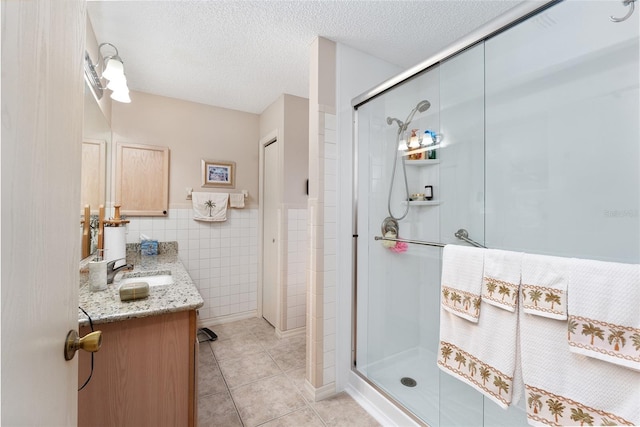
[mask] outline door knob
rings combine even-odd
[[[65,360],[72,360],[78,348],[90,352],[96,352],[100,349],[102,341],[101,331],[92,332],[80,338],[77,331],[73,330],[70,330],[66,338],[64,352]]]

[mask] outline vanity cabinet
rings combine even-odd
[[[117,426],[121,427],[160,426],[195,426],[197,421],[196,406],[196,371],[197,367],[196,334],[196,310],[190,310],[95,325],[93,329],[102,331],[102,347],[94,356],[94,369],[92,379],[84,389],[78,392],[78,426]],[[79,387],[83,384],[91,370],[91,353],[79,351]],[[91,331],[87,325],[80,328],[81,337]]]

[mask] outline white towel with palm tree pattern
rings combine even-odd
[[[551,256],[531,254],[524,254],[522,260],[522,280],[521,287],[523,312],[560,320],[567,320],[567,292],[571,259]]]
[[[640,373],[626,368],[572,352],[567,344],[567,322],[526,313],[520,310],[520,331],[522,370],[522,375],[525,386],[525,394],[528,423],[534,426],[640,425]],[[572,289],[569,293],[571,299]]]
[[[511,312],[515,311],[517,305],[521,276],[521,267],[522,253],[492,249],[488,249],[485,255],[484,270],[482,282],[482,301]]]
[[[202,221],[215,222],[226,221],[227,203],[228,205],[229,193],[192,192],[192,203],[194,212],[193,217],[194,220]]]
[[[444,247],[443,252],[441,287],[441,304],[444,309],[471,322],[478,322],[480,311],[480,295],[482,283],[484,256],[486,249],[449,244]]]
[[[438,367],[445,372],[475,388],[503,408],[507,408],[510,404],[518,401],[522,386],[519,374],[516,370],[519,366],[517,354],[517,314],[491,305],[482,304],[482,313],[477,323],[472,323],[446,310],[442,307],[440,311],[440,337],[438,353]]]
[[[569,284],[569,299],[568,303],[570,336],[569,343],[571,351],[640,371],[640,265],[588,260],[574,259],[571,264]],[[640,383],[636,384],[640,389]]]

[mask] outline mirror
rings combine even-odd
[[[109,153],[111,152],[111,130],[108,122],[95,99],[89,86],[85,83],[83,131],[82,152],[81,183],[81,220],[85,220],[85,205],[90,207],[90,217],[89,222],[90,226],[81,228],[82,248],[81,259],[95,252],[97,241],[97,216],[100,205],[106,205],[106,200],[108,177],[107,177]],[[87,232],[89,233],[89,243],[84,237]]]

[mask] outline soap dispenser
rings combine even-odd
[[[107,261],[103,257],[103,250],[98,248],[95,259],[89,262],[89,279],[88,281],[90,290],[94,292],[99,291],[105,290],[107,287]]]

